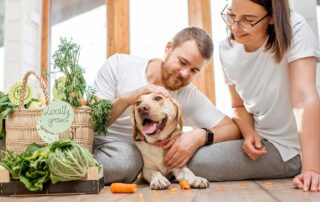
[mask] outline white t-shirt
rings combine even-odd
[[[146,70],[149,60],[133,56],[122,54],[115,54],[107,59],[100,70],[92,87],[96,90],[96,96],[104,99],[108,99],[112,100],[123,94],[137,89],[144,86],[148,85],[148,82],[146,78]],[[185,125],[193,127],[199,127],[212,128],[222,120],[225,115],[217,109],[203,93],[196,89],[196,87],[190,83],[186,86],[175,91],[170,91],[171,96],[178,101],[181,107]],[[113,139],[118,140],[122,138],[121,136],[132,136],[132,127],[130,121],[130,115],[131,111],[130,107],[108,128],[108,139]]]
[[[293,34],[293,41],[291,47],[280,63],[274,63],[273,54],[264,51],[264,45],[255,52],[246,52],[243,45],[233,41],[231,46],[227,39],[221,42],[220,47],[220,57],[225,75],[225,79],[227,84],[231,85],[235,84],[236,91],[243,100],[245,108],[248,112],[253,114],[255,128],[262,138],[267,140],[272,143],[279,151],[284,161],[288,160],[300,153],[300,147],[296,124],[291,104],[289,76],[289,63],[298,59],[311,56],[316,56],[319,61],[320,52],[316,37],[312,32],[303,17],[296,13],[291,13],[291,23]]]

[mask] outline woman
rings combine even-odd
[[[234,110],[234,119],[243,134],[243,151],[252,161],[256,161],[255,167],[261,162],[267,163],[269,168],[273,168],[273,174],[269,175],[267,170],[260,170],[259,178],[284,177],[295,177],[293,181],[294,186],[305,191],[320,191],[320,102],[316,87],[316,64],[320,56],[317,40],[305,21],[298,13],[290,12],[287,0],[231,0],[221,14],[228,27],[230,37],[220,44],[220,55],[223,68],[232,99],[232,106]],[[285,168],[285,172],[281,172],[281,168]]]
[[[284,0],[230,0],[230,4],[222,11],[222,16],[228,26],[231,36],[220,44],[220,57],[232,98],[232,106],[234,110],[234,119],[243,135],[243,140],[235,140],[223,142],[200,148],[187,165],[196,175],[204,177],[211,181],[245,180],[295,177],[293,181],[294,186],[305,191],[320,191],[320,108],[319,95],[317,95],[315,82],[316,64],[320,56],[317,40],[304,20],[300,15],[289,11],[288,1]]]

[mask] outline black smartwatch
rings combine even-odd
[[[206,136],[205,145],[209,145],[213,144],[214,137],[214,133],[209,129],[205,128],[201,128],[206,131]]]

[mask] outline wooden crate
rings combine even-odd
[[[26,188],[22,182],[18,181],[14,181],[10,180],[10,176],[8,171],[0,168],[0,195],[7,196],[14,196],[14,195],[18,196],[29,195],[27,196],[36,195],[55,195],[78,194],[97,194],[103,189],[104,185],[104,180],[102,168],[98,174],[98,167],[93,167],[88,169],[87,180],[81,180],[65,182],[60,182],[53,184],[50,182],[45,183],[43,189],[40,191],[31,191]]]

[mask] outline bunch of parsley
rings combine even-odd
[[[94,131],[100,134],[104,134],[107,132],[107,128],[109,124],[109,114],[112,108],[112,101],[108,100],[99,99],[93,95],[95,92],[91,89],[86,87],[86,82],[83,75],[85,70],[79,66],[78,62],[80,53],[80,46],[75,43],[64,38],[60,38],[60,44],[57,51],[53,55],[53,61],[54,69],[57,69],[61,72],[66,76],[65,89],[64,93],[66,98],[62,99],[75,107],[81,107],[81,99],[83,99],[83,95],[86,93],[91,95],[88,100],[88,106],[92,108],[93,112],[92,113],[93,119]]]
[[[64,94],[65,92],[65,97],[63,100],[75,107],[81,107],[81,100],[86,90],[86,82],[84,78],[84,70],[78,63],[79,58],[80,54],[80,46],[70,40],[69,42],[66,38],[61,38],[58,48],[52,56],[54,69],[58,69],[61,72],[66,76],[65,89]]]
[[[94,131],[98,133],[99,134],[106,134],[110,119],[109,118],[109,114],[111,111],[112,107],[112,103],[110,100],[98,99],[96,96],[92,95],[91,95],[88,100],[88,106],[92,107],[93,113],[92,112],[93,119]]]

